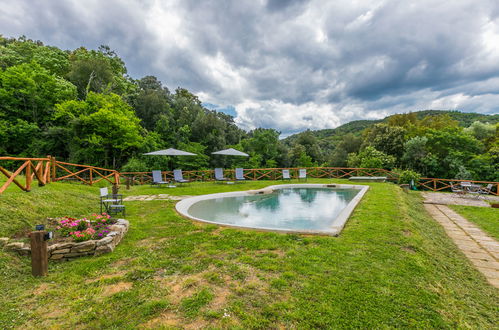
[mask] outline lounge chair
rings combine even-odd
[[[182,170],[181,169],[177,169],[173,171],[174,177],[174,181],[181,184],[190,182],[190,180],[187,180],[183,178]]]
[[[451,191],[461,197],[465,195],[466,193],[466,192],[462,187],[461,185],[455,185],[454,182],[450,182],[451,187]]]
[[[243,168],[236,168],[235,171],[235,177],[236,181],[244,182],[247,179],[244,177]]]
[[[282,172],[282,179],[285,180],[291,180],[290,173],[288,169],[283,169]]]
[[[162,177],[161,172],[160,170],[153,170],[152,173],[152,185],[158,185],[160,186],[166,184],[166,185],[170,183],[166,181],[163,181]]]
[[[214,175],[215,173],[215,180],[218,181],[226,182],[230,180],[229,179],[224,177],[223,173],[223,169],[221,168],[215,168]]]
[[[299,169],[299,174],[298,178],[299,180],[302,179],[307,180],[307,176],[306,169]]]
[[[485,187],[482,187],[478,189],[478,193],[481,195],[487,195],[491,193],[492,193],[493,184],[489,184]]]
[[[104,209],[108,214],[112,214],[123,213],[125,216],[125,207],[123,204],[123,199],[122,194],[109,194],[108,188],[106,187],[104,188],[100,188],[100,212],[102,213]]]

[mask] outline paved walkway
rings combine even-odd
[[[433,204],[454,205],[476,206],[487,207],[491,207],[487,200],[499,203],[499,196],[491,196],[493,195],[485,196],[481,196],[480,199],[472,196],[460,196],[456,194],[452,193],[434,192],[422,192],[422,194],[425,198],[425,203]]]
[[[129,196],[124,198],[123,200],[126,201],[142,201],[163,200],[181,200],[192,196],[176,196],[165,194],[159,194],[155,195],[143,195]]]
[[[454,211],[445,205],[425,204],[425,207],[435,220],[443,226],[447,234],[455,243],[458,247],[487,279],[494,287],[499,288],[499,243],[476,226]]]

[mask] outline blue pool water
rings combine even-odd
[[[271,194],[257,195],[235,196],[208,199],[196,202],[188,208],[189,216],[223,224],[247,227],[268,229],[316,231],[327,230],[338,215],[358,193],[359,189],[309,188],[285,188],[274,190]]]

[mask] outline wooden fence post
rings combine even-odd
[[[32,275],[35,276],[46,276],[48,272],[48,261],[47,242],[45,238],[46,231],[35,231],[30,233],[31,247],[31,253]]]
[[[52,181],[55,181],[56,177],[56,158],[52,156],[50,160],[51,162],[51,173]]]
[[[119,172],[115,171],[114,172],[114,185],[119,185],[120,180],[119,177]]]
[[[89,184],[92,185],[93,183],[93,168],[90,167],[89,172]]]
[[[45,169],[47,165],[48,164],[50,164],[51,160],[51,156],[49,155],[47,155],[47,160],[48,158],[47,164],[46,163],[44,167],[43,165],[44,170],[45,180],[46,183],[50,183],[51,182],[51,178],[50,171],[48,172],[47,173]]]
[[[26,190],[28,193],[31,189],[31,180],[32,182],[31,173],[31,161],[27,160],[29,161],[26,161],[27,165],[25,169],[26,185]]]

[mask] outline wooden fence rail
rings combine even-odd
[[[328,167],[314,167],[312,168],[307,168],[307,177],[314,178],[347,178],[351,176],[385,176],[390,180],[397,180],[399,176],[395,173],[387,170],[374,168],[350,168]],[[291,178],[298,178],[298,172],[300,168],[263,168],[261,169],[244,169],[244,177],[249,180],[275,180],[282,179],[282,169],[289,169]],[[153,182],[151,172],[121,172],[120,176],[128,181],[132,184],[145,184]],[[196,181],[214,181],[214,170],[187,170],[182,172],[185,179]],[[163,181],[173,180],[173,171],[162,171],[162,177]],[[224,169],[224,176],[231,179],[235,178],[235,169]]]
[[[436,191],[449,190],[454,185],[458,185],[463,182],[468,182],[474,184],[479,184],[483,186],[492,185],[492,187],[490,190],[491,193],[499,196],[499,182],[487,181],[468,180],[460,179],[450,179],[428,178],[421,178],[419,182],[419,187],[427,189],[432,191]]]
[[[152,182],[151,172],[120,172],[110,169],[58,161],[54,157],[48,156],[44,158],[34,158],[0,157],[0,175],[2,174],[8,178],[0,188],[0,195],[13,183],[24,191],[30,191],[33,181],[37,179],[39,187],[54,181],[74,181],[92,185],[104,180],[112,184],[120,184],[120,179],[125,179],[128,184],[147,184]],[[384,169],[374,168],[313,167],[307,169],[307,178],[347,178],[353,176],[384,176],[393,181],[398,180],[398,174]],[[420,178],[419,187],[433,191],[449,190],[453,183],[468,182],[485,185],[492,184],[491,194],[499,195],[499,182],[429,178]],[[282,170],[286,169],[290,171],[291,178],[298,178],[298,172],[300,168],[262,168],[260,169],[244,169],[244,177],[248,180],[277,180],[282,179]],[[185,179],[196,181],[214,181],[214,170],[189,170],[182,173]],[[12,173],[1,166],[2,161],[18,162],[22,163]],[[173,180],[173,171],[162,171],[163,181]],[[235,179],[235,169],[225,169],[224,176],[231,179]],[[24,183],[16,178],[24,174]]]
[[[7,179],[0,188],[0,195],[13,183],[24,191],[30,191],[35,177],[40,187],[48,183],[58,181],[76,181],[91,185],[99,182],[105,180],[112,184],[119,184],[120,175],[118,171],[114,170],[97,167],[57,161],[54,157],[48,156],[45,158],[29,158],[7,157],[0,157],[0,161],[8,161],[18,168],[11,172],[0,165],[0,174],[3,174]],[[18,177],[24,174],[24,183]]]

